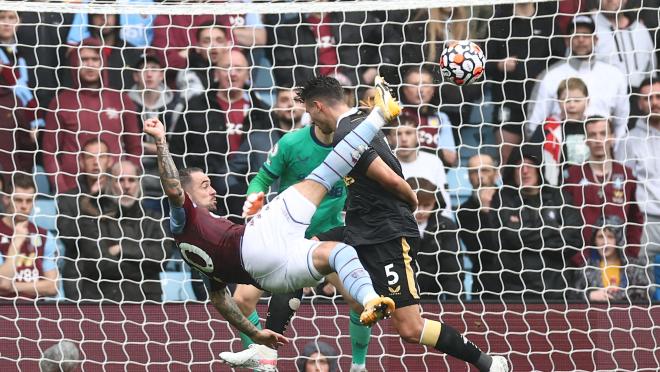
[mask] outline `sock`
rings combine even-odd
[[[420,340],[420,344],[433,347],[442,352],[454,357],[472,364],[479,369],[479,371],[485,372],[489,371],[493,359],[488,355],[482,352],[478,347],[458,333],[456,330],[446,324],[431,320],[425,319],[424,326]]]
[[[270,300],[268,310],[266,321],[266,328],[278,333],[283,334],[300,305],[303,294],[303,290],[301,289],[296,292],[285,294],[273,294]]]
[[[366,363],[366,357],[371,335],[371,327],[368,327],[361,324],[360,319],[360,314],[359,314],[351,309],[350,314],[349,330],[352,348],[352,364],[363,365]]]
[[[386,122],[382,117],[380,113],[380,109],[375,108],[367,118],[343,138],[333,149],[327,156],[323,162],[305,178],[313,180],[323,185],[327,190],[331,190],[334,184],[348,174],[356,164],[362,154],[369,146],[374,137]]]
[[[255,310],[246,318],[259,329],[261,330],[262,328],[260,324],[259,314]],[[239,336],[244,347],[245,348],[247,349],[250,345],[254,343],[250,337],[241,332],[239,332]]]
[[[338,274],[339,278],[344,286],[355,300],[363,305],[375,298],[379,297],[373,287],[372,281],[368,273],[364,268],[361,263],[354,248],[343,243],[338,243],[330,254],[329,263],[332,269]]]

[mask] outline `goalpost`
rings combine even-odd
[[[490,247],[471,252],[459,233],[469,230],[456,219],[461,205],[473,195],[468,160],[479,152],[497,159],[503,155],[498,141],[503,107],[512,100],[494,92],[499,88],[490,71],[501,59],[489,59],[489,41],[527,40],[519,36],[496,36],[492,25],[513,24],[513,11],[502,11],[500,6],[513,4],[512,0],[437,0],[275,1],[230,2],[125,0],[109,1],[0,1],[0,11],[17,11],[21,16],[16,49],[26,54],[27,68],[16,73],[31,78],[26,84],[44,113],[70,112],[70,102],[59,102],[55,93],[68,83],[60,79],[69,72],[69,51],[78,41],[67,29],[78,14],[118,14],[117,28],[132,27],[130,49],[160,58],[167,86],[182,98],[181,104],[166,108],[183,124],[191,111],[183,99],[191,92],[176,84],[187,65],[167,66],[172,49],[190,54],[194,46],[172,45],[153,46],[156,17],[202,16],[226,17],[227,40],[246,53],[251,67],[247,91],[264,102],[266,115],[272,115],[278,89],[301,83],[295,68],[319,69],[324,64],[314,53],[327,44],[314,40],[299,55],[295,50],[303,45],[295,37],[283,40],[284,29],[315,28],[303,15],[311,13],[337,14],[328,24],[335,29],[329,44],[336,46],[339,77],[348,85],[355,103],[370,84],[374,68],[394,83],[400,97],[415,86],[404,82],[405,73],[430,71],[434,97],[421,104],[404,103],[410,113],[431,117],[423,130],[419,129],[420,148],[447,161],[445,149],[456,156],[455,164],[444,164],[444,205],[436,206],[455,226],[439,225],[425,236],[439,246],[437,251],[421,251],[417,259],[426,261],[418,277],[440,289],[451,275],[460,282],[457,294],[422,288],[423,317],[440,319],[463,333],[484,351],[508,356],[514,370],[569,371],[595,370],[656,371],[660,363],[660,307],[651,300],[630,303],[588,302],[583,297],[562,295],[547,299],[556,290],[543,288],[534,299],[522,301],[477,292],[480,273],[473,272],[483,261],[482,252]],[[218,352],[241,349],[237,334],[208,303],[195,301],[190,274],[176,255],[161,276],[167,302],[95,301],[70,301],[61,292],[58,298],[37,302],[0,296],[0,368],[25,371],[36,370],[45,350],[63,340],[77,344],[84,371],[145,370],[225,370],[218,362]],[[279,370],[294,371],[297,359],[308,342],[323,341],[336,348],[339,371],[350,369],[351,347],[348,332],[348,307],[339,297],[319,294],[306,296],[286,335],[293,341],[280,350]],[[467,365],[417,345],[404,344],[387,320],[374,327],[367,362],[368,370],[413,371],[464,370]],[[454,38],[469,39],[479,44],[486,52],[486,78],[462,89],[442,81],[438,61],[444,41]],[[49,123],[35,130],[40,137],[33,160],[38,195],[32,222],[57,236],[57,196],[63,192],[48,182],[55,174],[46,170],[42,164],[44,132],[77,134]],[[557,40],[562,45],[571,13],[558,13],[556,2],[533,0],[536,10],[526,18],[537,41],[544,37],[548,41],[529,45],[551,49]],[[545,271],[567,271],[584,280],[583,268],[566,258],[564,269],[542,267],[520,271],[515,267],[503,267],[499,272],[488,272],[490,280],[502,280],[502,273],[523,278]],[[226,148],[231,154],[217,152],[207,140],[201,140],[209,149],[203,156],[207,165],[211,155],[221,155],[228,168],[237,155],[257,154],[264,158],[269,149],[255,148],[246,140],[247,148]],[[648,276],[643,288],[653,297],[660,271],[657,262],[645,262],[640,267]],[[101,90],[128,93],[134,82],[103,80]],[[223,129],[221,133],[246,137],[250,133],[274,131],[272,123],[246,131]],[[10,121],[0,125],[0,138],[28,131]],[[534,32],[533,18],[544,18],[552,33],[546,36]],[[631,18],[638,21],[655,9],[643,0]],[[449,273],[442,270],[450,244],[458,250],[447,254],[460,269]],[[238,36],[239,28],[264,31],[265,45],[257,45],[260,35]],[[660,31],[657,23],[647,25],[655,44],[648,54],[658,55],[657,35]],[[15,106],[0,103],[0,111],[12,113],[26,109],[17,98]],[[238,200],[243,196],[223,177],[224,192]],[[150,208],[161,208],[161,195],[144,194]],[[158,26],[177,28],[192,36],[201,25],[177,25]],[[566,54],[537,59],[548,68],[553,60],[565,64]],[[245,174],[227,170],[240,181],[258,172],[249,164]],[[0,93],[15,94],[14,83],[0,81]],[[506,255],[521,253],[531,248],[507,249],[508,242],[501,242]],[[283,52],[292,55],[293,66],[279,64]],[[66,258],[63,244],[58,244],[60,270]],[[526,76],[518,83],[539,82],[542,76]],[[180,136],[205,135],[197,129],[184,130]],[[263,320],[266,313],[267,297],[257,308]],[[476,229],[496,234],[510,227]],[[643,119],[650,117],[633,107],[631,114]],[[84,236],[65,236],[59,231],[59,239],[77,240]],[[137,70],[122,54],[125,69]],[[593,16],[601,11],[596,0],[596,10],[582,9]],[[540,14],[538,9],[555,6],[555,11]],[[525,95],[523,105],[533,105],[533,97]],[[145,173],[145,180],[158,181],[154,173]],[[132,78],[118,67],[119,79]],[[190,144],[184,146],[186,153],[199,151]],[[302,58],[312,60],[311,67],[298,62]],[[79,119],[87,109],[83,107],[74,112]],[[149,109],[133,113],[139,120]],[[584,249],[567,245],[551,249]],[[5,151],[0,156],[12,157],[16,151]],[[424,271],[424,267],[439,268],[440,272]],[[231,200],[222,200],[231,213]]]

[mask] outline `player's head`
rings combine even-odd
[[[558,87],[557,94],[560,110],[561,120],[575,120],[579,121],[584,120],[584,116],[589,102],[589,94],[588,89],[584,81],[578,78],[572,77],[561,81]]]
[[[297,99],[305,105],[305,109],[309,114],[314,124],[318,126],[321,131],[326,134],[331,134],[336,130],[337,118],[346,111],[341,109],[347,108],[345,103],[343,89],[339,81],[334,78],[325,76],[320,76],[308,81],[302,86],[297,88]]]
[[[221,53],[218,59],[216,73],[216,78],[218,81],[220,91],[230,91],[242,92],[250,77],[250,65],[244,53],[237,49],[233,49],[227,53]]]
[[[209,177],[204,173],[202,169],[194,167],[190,167],[179,170],[179,178],[183,189],[197,206],[208,209],[210,211],[216,211],[217,209],[216,191],[212,186]]]
[[[567,38],[567,44],[570,48],[570,56],[575,57],[587,57],[591,56],[593,52],[598,39],[595,33],[595,24],[592,17],[585,15],[576,15],[569,24],[569,30]]]
[[[6,213],[13,216],[15,222],[22,222],[27,220],[32,211],[36,191],[36,187],[32,176],[24,173],[17,172],[13,174],[11,180],[6,184],[5,191],[5,195],[3,195],[3,203]]]
[[[403,80],[403,85],[401,89],[403,101],[407,104],[414,105],[419,105],[431,102],[436,92],[436,86],[433,82],[434,78],[432,73],[428,68],[422,67],[423,68],[415,67],[416,68],[411,68],[405,72]]]
[[[111,170],[112,178],[112,182],[110,183],[112,195],[119,197],[118,200],[119,204],[124,207],[129,208],[137,203],[141,195],[141,191],[139,177],[139,169],[135,164],[127,160],[121,160],[113,165]]]
[[[415,160],[410,158],[412,158],[416,155],[419,145],[418,130],[417,132],[418,123],[417,118],[411,115],[401,115],[399,118],[399,124],[396,128],[392,129],[388,132],[388,139],[391,145],[396,148],[396,156],[401,160]]]
[[[303,104],[295,99],[296,95],[294,90],[290,88],[278,88],[274,110],[274,114],[279,122],[280,126],[284,125],[289,126],[293,125],[298,126],[300,125],[302,117],[305,111],[305,108]]]
[[[133,79],[139,89],[145,89],[155,91],[160,91],[162,85],[163,85],[165,74],[165,70],[159,59],[154,54],[144,54],[133,66],[134,70],[133,75]]]
[[[613,130],[613,125],[612,121],[601,116],[591,116],[586,119],[585,123],[586,141],[587,147],[589,147],[591,160],[602,160],[611,157],[613,145],[615,138]]]
[[[78,158],[79,160],[79,169],[81,174],[89,176],[90,175],[97,175],[107,173],[111,166],[112,166],[113,160],[109,153],[109,147],[105,141],[97,137],[93,137],[84,143]]]
[[[16,37],[15,32],[17,26],[19,22],[19,16],[17,12],[13,11],[4,10],[0,12],[0,41],[5,42],[13,41]]]
[[[217,65],[221,54],[226,54],[229,50],[229,46],[226,32],[224,27],[212,21],[203,24],[198,28],[196,33],[197,43],[195,47],[195,50],[197,54]]]
[[[468,171],[469,177],[472,187],[476,190],[481,187],[490,187],[495,186],[497,175],[497,165],[493,157],[487,154],[474,154],[468,161]]]
[[[415,192],[418,200],[418,206],[415,212],[415,217],[418,223],[423,223],[428,221],[431,215],[436,208],[436,198],[437,186],[425,178],[407,178],[406,181]]]
[[[639,96],[638,104],[640,111],[645,115],[649,115],[649,121],[660,122],[660,76],[645,79],[640,85],[639,90],[640,98]]]

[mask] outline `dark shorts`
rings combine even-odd
[[[419,292],[415,278],[416,272],[412,253],[417,251],[420,239],[415,237],[400,237],[395,239],[374,245],[363,245],[355,247],[362,264],[369,273],[375,289],[378,294],[392,298],[398,308],[419,304]],[[343,241],[343,228],[335,228],[335,229],[316,235],[322,241]]]

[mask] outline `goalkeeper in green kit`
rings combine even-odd
[[[250,182],[247,192],[247,197],[243,210],[243,216],[248,217],[257,212],[261,207],[269,187],[279,180],[278,194],[304,179],[323,161],[332,150],[334,132],[325,133],[317,126],[311,125],[284,135],[272,149],[257,175]],[[334,285],[351,307],[349,327],[352,347],[352,363],[351,372],[366,372],[365,363],[372,329],[360,323],[361,306],[346,293],[336,274],[327,277],[328,281]],[[306,238],[311,238],[321,233],[343,225],[342,211],[347,197],[346,188],[343,181],[338,181],[319,206],[306,233]],[[266,323],[266,328],[282,334],[298,307],[303,294],[302,290],[286,295],[272,295]],[[256,327],[260,328],[259,316],[255,310],[262,293],[261,289],[248,285],[238,285],[234,294],[234,299],[243,313]],[[248,347],[252,342],[246,335],[240,334],[244,347]]]

